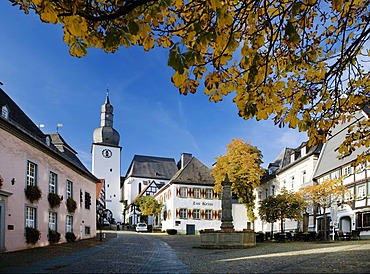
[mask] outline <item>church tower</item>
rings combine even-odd
[[[120,135],[113,127],[113,107],[110,103],[108,91],[107,94],[106,99],[101,108],[101,118],[100,127],[96,128],[93,133],[92,156],[92,172],[97,178],[105,180],[105,196],[106,208],[112,211],[113,217],[117,222],[121,222],[123,218],[122,212],[123,208],[120,202],[120,196],[121,154],[121,148],[119,145],[120,139]]]

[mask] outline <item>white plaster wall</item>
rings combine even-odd
[[[93,144],[92,149],[92,172],[97,178],[101,179],[105,179],[105,191],[106,207],[111,210],[116,221],[121,222],[123,221],[123,206],[120,202],[121,198],[120,193],[120,176],[121,172],[120,168],[121,156],[121,147],[113,147],[96,144]],[[112,151],[112,156],[108,158],[103,157],[102,152],[104,149],[108,149]]]
[[[73,181],[73,197],[77,204],[77,209],[73,216],[73,231],[79,240],[96,236],[96,208],[95,204],[96,196],[96,184],[89,179],[87,179],[56,160],[17,138],[7,132],[0,130],[0,173],[4,180],[2,190],[13,193],[10,197],[6,198],[5,213],[5,247],[6,251],[13,251],[27,248],[24,235],[25,231],[25,209],[26,205],[34,206],[37,210],[37,228],[41,233],[41,238],[36,246],[44,246],[49,244],[47,236],[48,232],[48,222],[49,204],[47,199],[48,191],[49,172],[52,171],[58,174],[58,180],[57,193],[64,196],[64,198],[59,208],[54,210],[57,214],[57,229],[61,236],[61,242],[65,242],[65,232],[66,228],[65,219],[67,212],[65,201],[66,193],[66,179]],[[26,177],[27,159],[38,165],[37,183],[42,191],[42,197],[37,203],[31,204],[25,197],[24,190],[26,186]],[[83,202],[81,205],[79,194],[81,189],[91,194],[91,205],[90,210],[86,210]],[[91,230],[90,235],[85,235],[85,226],[89,226]],[[7,230],[8,225],[13,225],[15,230]],[[14,178],[15,182],[13,186],[11,181]],[[80,226],[83,230],[80,234]]]
[[[202,219],[198,220],[190,218],[185,219],[181,219],[176,217],[176,209],[183,208],[190,209],[217,210],[221,210],[221,200],[217,199],[207,199],[185,198],[181,198],[176,196],[176,187],[192,187],[208,188],[213,189],[213,187],[200,186],[190,185],[171,185],[170,189],[171,195],[164,203],[166,208],[171,210],[171,217],[164,221],[162,219],[162,230],[164,231],[167,229],[176,229],[179,234],[186,234],[186,225],[188,224],[195,225],[196,232],[206,229],[220,230],[221,220],[208,220]],[[163,194],[164,196],[165,191],[157,197],[158,201]],[[176,221],[180,222],[180,224],[176,225]]]

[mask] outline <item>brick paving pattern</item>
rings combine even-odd
[[[39,248],[23,251],[0,254],[0,273],[185,273],[316,273],[370,273],[370,240],[348,241],[337,241],[333,243],[309,242],[287,242],[283,243],[267,242],[258,243],[256,247],[247,249],[199,249],[199,236],[154,234],[120,231],[116,233],[107,234],[109,239],[97,244],[95,239],[79,243],[63,244],[52,247]]]

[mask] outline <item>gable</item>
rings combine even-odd
[[[193,157],[182,169],[177,172],[171,180],[170,183],[196,184],[203,185],[214,185],[215,183],[214,179],[211,173],[211,170],[198,160],[197,158]]]

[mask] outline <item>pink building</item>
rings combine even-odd
[[[29,248],[49,245],[50,241],[65,242],[69,236],[78,240],[96,236],[96,184],[100,182],[95,176],[90,173],[77,157],[75,152],[58,133],[44,134],[10,98],[4,91],[0,88],[0,106],[1,110],[0,119],[0,251],[12,251]],[[26,239],[32,242],[32,236],[36,234],[35,243],[26,243]],[[39,192],[41,190],[41,197],[37,200]],[[38,240],[37,231],[41,233]],[[25,193],[27,188],[29,194]]]

